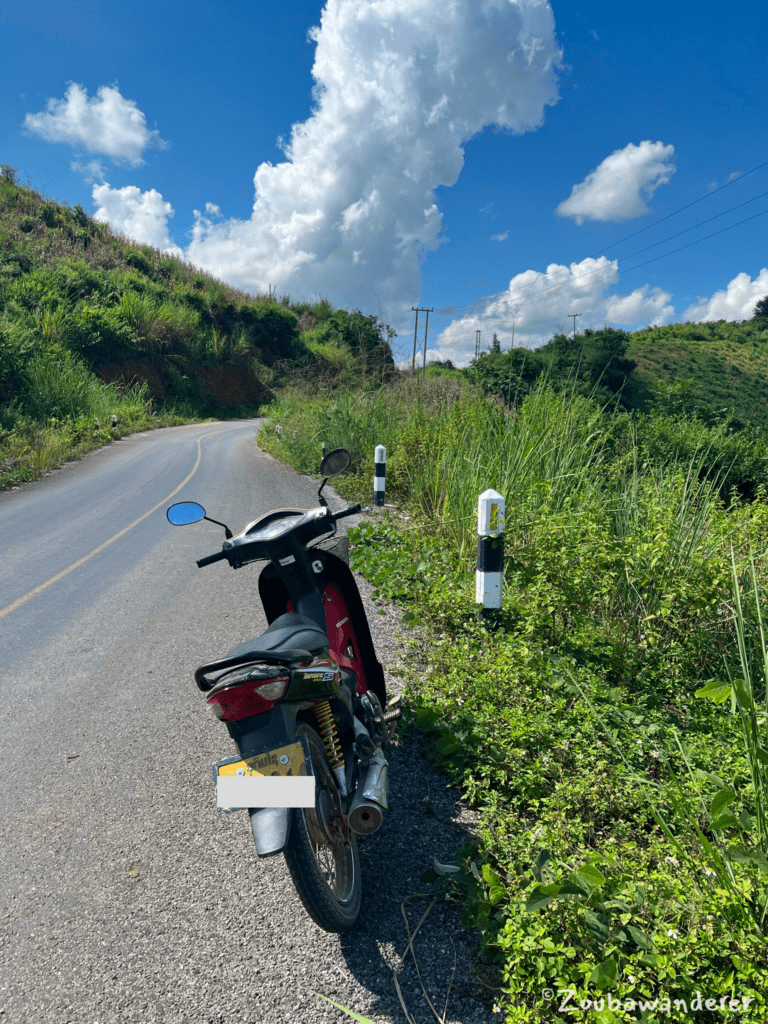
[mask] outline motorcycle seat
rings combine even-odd
[[[206,678],[209,673],[219,673],[240,664],[260,660],[288,666],[300,661],[307,661],[320,652],[328,653],[329,640],[327,634],[308,617],[296,612],[287,612],[275,619],[265,632],[259,636],[236,646],[223,658],[199,667],[194,674],[198,688],[206,692],[216,685],[216,681]]]
[[[294,651],[308,652],[313,655],[327,648],[329,642],[327,634],[317,626],[315,622],[306,616],[295,612],[287,612],[275,619],[265,632],[259,636],[236,646],[227,654],[226,658],[247,656],[255,659],[263,655],[281,655],[289,659]]]

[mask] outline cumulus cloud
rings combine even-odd
[[[93,186],[92,196],[97,209],[94,215],[96,220],[107,223],[115,230],[136,241],[144,243],[179,257],[184,255],[182,249],[175,244],[170,237],[168,227],[168,218],[173,217],[175,212],[171,204],[165,201],[160,193],[153,189],[145,193],[135,186],[128,186],[115,190],[107,183]]]
[[[742,272],[730,281],[725,289],[718,291],[710,298],[700,298],[685,310],[682,320],[696,322],[721,320],[736,321],[752,319],[754,307],[758,301],[768,295],[768,268],[763,268],[753,281],[747,273]]]
[[[309,32],[316,45],[312,116],[292,128],[290,141],[284,144],[285,162],[260,164],[254,175],[255,201],[250,220],[214,220],[209,212],[197,213],[187,259],[245,290],[265,291],[269,284],[296,296],[328,295],[340,306],[362,306],[377,298],[386,319],[393,324],[420,298],[420,266],[424,255],[441,244],[441,215],[435,202],[435,189],[455,184],[464,163],[463,144],[490,124],[518,134],[540,126],[546,106],[557,102],[556,72],[562,55],[556,44],[553,13],[546,0],[455,0],[439,5],[430,0],[391,0],[362,3],[357,0],[328,0],[319,26]]]
[[[578,328],[591,327],[597,329],[605,325],[627,327],[639,324],[662,324],[674,315],[670,293],[645,285],[626,295],[606,295],[606,290],[619,281],[618,261],[602,257],[588,258],[568,266],[553,263],[543,272],[528,270],[512,278],[507,290],[474,303],[438,335],[434,348],[428,348],[428,358],[451,359],[456,365],[465,366],[474,358],[476,329],[483,331],[483,348],[493,332],[497,334],[504,350],[512,346],[535,348],[549,340],[553,334],[572,329],[570,314],[579,313]]]
[[[502,233],[493,235],[491,236],[491,240],[497,241],[501,242],[507,239],[509,235],[509,231],[507,231]]]
[[[578,225],[586,220],[605,221],[621,221],[641,216],[649,211],[644,199],[650,199],[658,186],[668,182],[675,170],[672,160],[674,156],[674,146],[646,140],[637,145],[630,143],[624,148],[613,152],[581,182],[573,186],[571,196],[557,207],[555,212],[562,217],[573,217]]]
[[[83,146],[90,152],[101,154],[121,163],[136,166],[143,164],[142,155],[145,149],[154,146],[162,148],[167,145],[156,130],[148,130],[145,116],[134,101],[124,98],[116,86],[100,86],[95,97],[89,98],[86,89],[77,83],[69,82],[64,99],[49,98],[46,112],[25,115],[25,129],[49,142],[65,143],[75,147]]]
[[[83,175],[87,183],[100,182],[104,182],[106,178],[106,173],[101,161],[97,159],[85,163],[78,161],[73,161],[70,166],[73,171]]]

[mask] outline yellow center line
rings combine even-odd
[[[17,609],[26,602],[52,585],[102,551],[115,541],[124,535],[171,499],[185,486],[195,473],[201,461],[201,441],[216,432],[212,431],[198,438],[197,445],[198,450],[197,458],[192,470],[184,480],[165,498],[129,525],[80,559],[13,602],[0,610],[0,620]]]

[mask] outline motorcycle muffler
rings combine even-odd
[[[366,836],[376,832],[381,826],[383,819],[383,810],[388,808],[389,787],[388,780],[388,765],[381,748],[377,748],[369,763],[364,783],[358,785],[348,816],[349,827],[359,835]]]

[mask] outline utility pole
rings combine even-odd
[[[422,380],[425,380],[426,372],[427,337],[428,327],[428,322],[429,312],[434,310],[433,308],[425,310],[426,314],[425,333],[424,337],[423,360],[423,367]]]
[[[475,358],[478,358],[480,348],[480,344],[481,330],[477,329],[476,332],[476,339]]]
[[[575,340],[576,332],[576,317],[581,316],[581,312],[576,314],[568,314],[568,316],[572,317],[574,321],[573,336]]]
[[[421,310],[427,313],[427,328],[428,326],[428,313],[434,310],[420,307],[412,307],[412,311],[416,312],[414,335],[414,340],[412,364],[412,374],[415,375],[415,364],[417,345],[418,315]],[[424,370],[425,375],[426,355],[426,341],[427,335],[425,329],[424,352],[423,354]]]
[[[415,322],[414,337],[413,353],[412,366],[412,375],[415,375],[415,360],[416,354],[417,338],[418,318],[419,308],[413,307],[412,306],[412,310],[415,310],[416,314]]]

